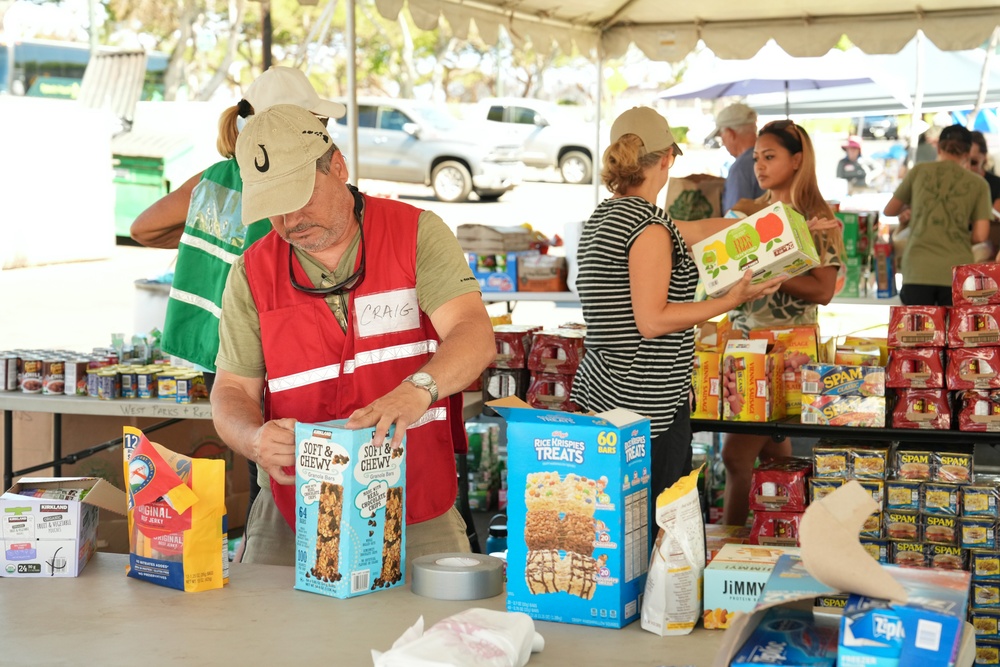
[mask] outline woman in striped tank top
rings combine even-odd
[[[611,145],[604,154],[602,180],[613,196],[600,203],[583,228],[578,251],[579,274],[576,283],[587,327],[586,352],[573,384],[572,400],[584,410],[603,411],[620,406],[651,417],[651,492],[654,497],[691,470],[690,386],[694,344],[693,327],[745,302],[777,291],[781,278],[751,286],[751,271],[723,297],[703,302],[693,302],[698,273],[689,246],[732,224],[733,220],[715,219],[692,222],[672,221],[656,203],[676,157],[682,154],[665,119],[650,107],[636,107],[620,115],[611,128]]]

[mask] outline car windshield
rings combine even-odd
[[[440,131],[450,131],[456,128],[457,120],[446,112],[431,106],[414,106],[409,110],[436,129]]]

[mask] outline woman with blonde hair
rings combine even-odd
[[[698,273],[689,246],[734,223],[732,219],[714,219],[695,222],[672,221],[656,202],[677,156],[682,155],[665,118],[649,107],[635,107],[619,116],[611,128],[611,144],[603,156],[602,180],[613,196],[600,203],[584,226],[578,248],[579,273],[576,283],[587,327],[586,353],[573,382],[571,399],[584,410],[601,411],[623,407],[651,417],[651,492],[654,497],[690,471],[692,459],[689,392],[694,350],[693,327],[747,301],[775,292],[782,279],[773,279],[753,286],[750,271],[723,297],[701,302],[693,302]]]
[[[815,324],[818,320],[818,305],[827,305],[834,296],[840,268],[843,264],[844,250],[841,227],[818,187],[814,149],[807,131],[790,120],[769,122],[759,131],[753,154],[756,176],[765,194],[753,202],[757,210],[778,201],[788,205],[808,219],[821,265],[784,282],[778,290],[743,303],[728,314],[733,327],[744,332],[753,329]],[[727,473],[724,497],[723,522],[728,525],[743,525],[747,520],[752,469],[758,456],[767,459],[792,454],[788,440],[777,441],[768,436],[727,434],[722,454]]]

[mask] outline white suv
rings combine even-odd
[[[503,132],[505,136],[517,141],[522,147],[522,159],[526,165],[539,168],[556,167],[566,183],[591,183],[595,161],[601,156],[595,146],[595,126],[575,117],[565,108],[553,103],[535,99],[519,98],[491,98],[478,102],[476,117]]]
[[[495,201],[521,182],[524,165],[520,158],[520,147],[514,142],[497,142],[486,139],[472,124],[464,124],[437,107],[412,100],[381,98],[359,98],[358,155],[360,178],[424,184],[431,186],[438,200],[449,202],[465,200],[473,190],[482,201]],[[346,118],[341,118],[327,125],[331,136],[340,146],[346,147]]]

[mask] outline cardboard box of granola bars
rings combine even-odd
[[[405,439],[395,450],[391,445],[392,429],[383,442],[375,442],[373,428],[354,430],[345,428],[346,419],[314,424],[296,423],[296,589],[341,598],[347,598],[402,584],[405,576]]]
[[[508,500],[507,610],[524,612],[538,620],[618,628],[639,619],[650,551],[650,419],[622,409],[594,415],[534,409],[515,397],[488,402],[506,421],[509,446],[508,483],[511,490]]]

